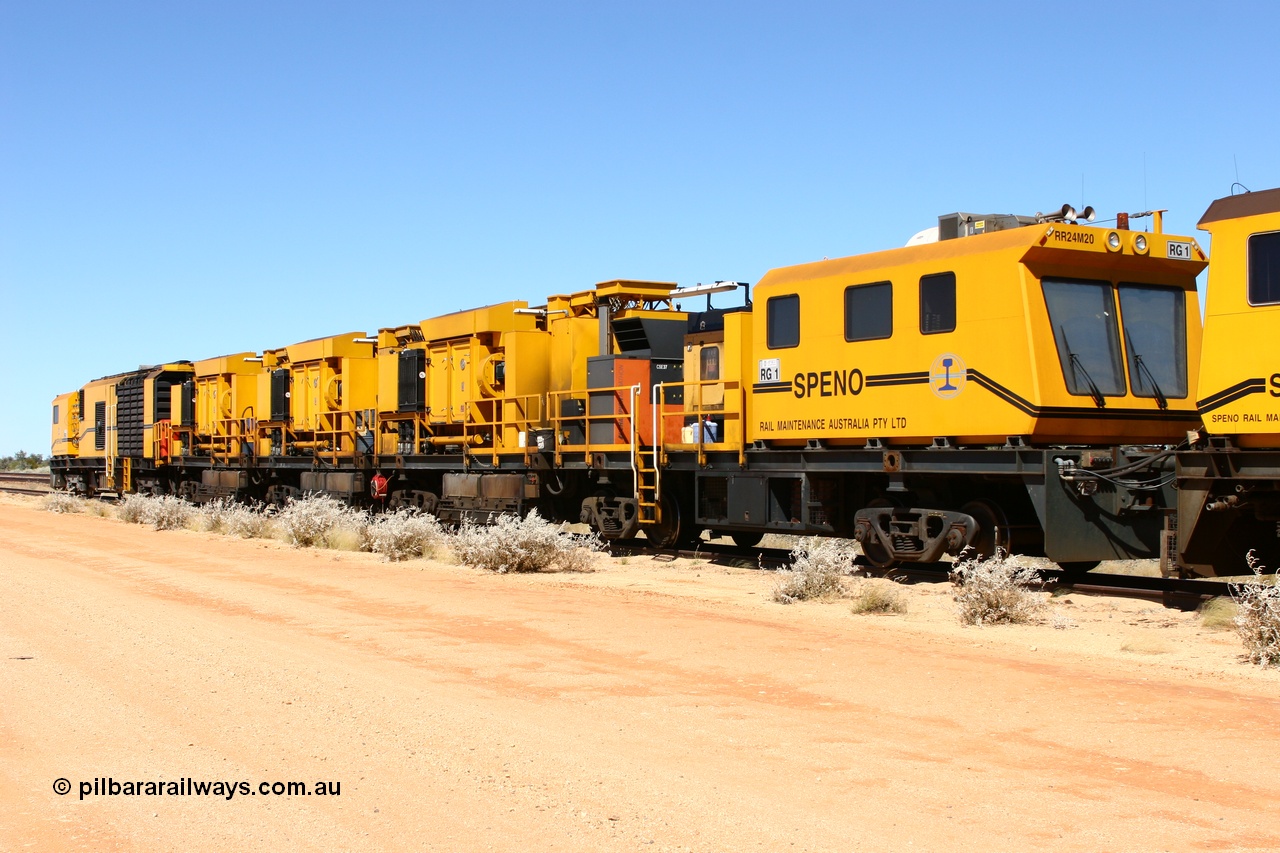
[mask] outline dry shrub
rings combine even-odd
[[[134,524],[144,523],[144,518],[148,503],[148,498],[140,494],[125,494],[118,506],[117,514],[121,521]]]
[[[44,498],[44,507],[47,511],[57,513],[76,513],[84,511],[86,500],[69,491],[53,491]]]
[[[836,596],[843,594],[843,578],[853,573],[853,561],[856,551],[856,544],[847,540],[810,537],[799,540],[793,547],[791,554],[792,564],[789,569],[779,569],[779,579],[773,591],[773,599],[779,603],[788,604],[803,600]]]
[[[333,550],[354,552],[368,550],[367,534],[368,528],[368,517],[357,510],[354,514],[341,520],[327,532],[323,540],[322,547]]]
[[[1040,584],[1035,569],[1018,565],[1013,558],[999,550],[994,556],[986,559],[971,557],[958,561],[949,576],[957,588],[955,599],[962,624],[974,625],[1009,623],[1020,624],[1034,622],[1044,605],[1029,589]]]
[[[364,533],[368,523],[367,515],[363,511],[357,510],[330,496],[319,494],[310,494],[298,499],[291,499],[276,518],[276,526],[287,542],[299,547],[325,547],[343,550],[361,550],[364,543]]]
[[[1233,623],[1244,644],[1247,658],[1250,662],[1265,666],[1280,666],[1280,584],[1280,571],[1268,578],[1264,576],[1264,567],[1251,550],[1247,561],[1255,576],[1255,582],[1228,585],[1238,610]]]
[[[139,494],[126,494],[119,505],[117,513],[120,519],[128,523],[149,524],[158,530],[172,530],[185,528],[194,521],[198,512],[194,506],[183,499],[175,496],[150,496]]]
[[[205,504],[201,508],[199,518],[199,527],[206,531],[244,538],[270,538],[274,527],[274,510],[270,507],[260,504],[248,505],[226,498],[220,498]]]
[[[429,555],[444,537],[444,532],[438,520],[433,516],[419,512],[413,508],[405,507],[392,512],[385,513],[375,518],[368,526],[365,537],[370,550],[383,556],[390,561],[400,561]]]
[[[1201,626],[1209,630],[1222,631],[1235,629],[1235,620],[1239,612],[1238,605],[1228,597],[1219,596],[1208,600],[1199,609]]]
[[[898,585],[891,581],[880,579],[865,579],[859,583],[855,591],[851,611],[857,615],[882,614],[901,614],[906,612],[907,604]]]
[[[202,505],[199,512],[195,517],[194,526],[206,532],[221,533],[225,531],[226,522],[236,503],[229,498],[223,497],[208,502]]]
[[[515,572],[534,572],[556,567],[563,571],[590,571],[595,553],[604,549],[604,544],[595,533],[573,534],[564,531],[565,525],[546,521],[534,510],[523,519],[507,514],[499,516],[492,525],[482,527],[466,520],[452,538],[451,547],[460,561],[466,565],[500,573]]]
[[[84,512],[89,515],[101,518],[111,518],[116,516],[115,507],[111,504],[101,500],[86,500],[84,503]]]
[[[1056,630],[1065,630],[1079,627],[1079,625],[1075,620],[1063,613],[1056,611],[1051,614],[1050,621],[1051,627]]]

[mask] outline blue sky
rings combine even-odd
[[[892,247],[951,211],[1030,213],[1084,200],[1106,216],[1166,206],[1166,230],[1189,234],[1206,206],[1238,180],[1253,190],[1280,185],[1279,116],[1271,93],[1280,63],[1273,41],[1280,15],[1275,4],[638,3],[37,3],[0,0],[0,286],[6,319],[0,341],[0,453],[47,452],[49,399],[94,377],[156,362],[279,346],[324,334],[380,328],[509,298],[536,302],[616,277],[651,278],[690,284],[721,279],[756,281],[771,267]]]

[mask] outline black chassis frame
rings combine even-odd
[[[947,447],[909,448],[883,447],[852,449],[812,446],[801,448],[754,448],[746,451],[746,466],[739,466],[737,453],[707,453],[705,466],[699,466],[695,454],[672,454],[662,476],[693,476],[698,524],[722,532],[748,532],[851,537],[856,512],[876,501],[953,511],[974,500],[993,503],[1006,515],[1014,551],[1069,564],[1115,559],[1160,557],[1165,521],[1175,503],[1172,485],[1135,491],[1103,481],[1094,491],[1083,490],[1060,474],[1064,468],[1090,468],[1100,459],[1107,467],[1153,455],[1152,448],[1118,447],[1100,453],[1097,448],[965,448]],[[795,481],[790,490],[798,495],[785,519],[766,514],[762,522],[742,517],[743,501],[728,500],[722,512],[711,514],[708,498],[716,480],[730,480],[734,488],[756,479],[749,487],[759,499],[754,508],[770,514],[779,479]]]
[[[804,448],[747,448],[743,466],[736,451],[707,451],[702,459],[693,451],[668,451],[661,475],[664,493],[678,495],[684,512],[698,527],[724,534],[774,533],[852,537],[855,512],[876,502],[954,510],[973,500],[990,501],[1006,515],[1015,551],[1044,556],[1061,563],[1160,556],[1163,536],[1176,502],[1172,486],[1138,492],[1106,483],[1088,495],[1059,474],[1064,464],[1087,467],[1098,448],[1037,448],[1018,446],[987,448],[827,448],[814,443]],[[243,457],[244,465],[219,466],[205,456],[182,456],[158,467],[150,460],[135,460],[134,480],[159,483],[161,491],[177,491],[183,482],[200,482],[203,470],[247,470],[250,475],[246,498],[264,500],[272,483],[296,491],[303,471],[379,471],[390,478],[390,490],[428,490],[439,496],[439,482],[445,473],[519,473],[539,483],[540,498],[522,502],[521,512],[537,506],[549,519],[577,521],[580,499],[609,491],[625,498],[633,494],[629,453],[592,453],[589,462],[581,451],[562,448],[562,465],[554,466],[552,453],[500,457],[498,465],[482,454],[356,455],[333,467],[308,455]],[[1239,480],[1243,469],[1280,495],[1280,453],[1262,454],[1260,460],[1236,451],[1226,467]],[[53,481],[83,472],[93,480],[102,473],[101,459],[91,462],[61,458],[51,461]],[[1117,463],[1152,453],[1150,448],[1115,447],[1106,458]],[[1189,479],[1195,457],[1179,457],[1179,470]],[[774,512],[784,491],[791,497],[781,518]],[[1209,491],[1220,493],[1222,477],[1215,474]],[[554,480],[560,491],[552,496],[545,487]],[[1212,456],[1216,472],[1227,463]],[[368,504],[368,494],[348,498]],[[1182,510],[1189,495],[1184,486]]]
[[[1176,526],[1176,548],[1165,562],[1166,574],[1175,571],[1183,575],[1226,576],[1250,574],[1248,555],[1252,551],[1256,560],[1270,571],[1280,568],[1280,450],[1237,448],[1227,439],[1214,439],[1208,446],[1182,451],[1177,454],[1177,515],[1171,518],[1171,526]]]

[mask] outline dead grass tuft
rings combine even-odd
[[[564,531],[565,526],[543,520],[535,510],[523,519],[507,514],[499,516],[492,525],[482,526],[465,521],[452,538],[451,547],[460,562],[466,565],[499,573],[543,571],[554,567],[564,571],[593,571],[595,554],[604,549],[604,543],[594,534],[572,534]]]
[[[978,625],[1007,623],[1023,624],[1035,621],[1044,605],[1029,589],[1040,584],[1035,569],[1017,564],[1015,558],[998,551],[994,556],[986,559],[971,557],[957,562],[949,577],[957,589],[954,597],[957,604],[962,624]]]
[[[43,498],[43,505],[47,511],[55,513],[76,513],[83,512],[86,504],[84,499],[69,491],[54,491]]]
[[[368,526],[365,536],[369,549],[391,561],[400,561],[430,555],[443,540],[445,535],[442,527],[434,516],[421,513],[412,508],[402,508],[393,512],[385,513],[373,519]]]
[[[86,500],[83,511],[90,516],[101,518],[112,518],[116,516],[116,511],[114,506],[107,502],[100,500]]]
[[[1220,596],[1205,601],[1199,609],[1199,614],[1201,626],[1209,630],[1222,631],[1233,630],[1235,626],[1235,620],[1239,612],[1239,607],[1231,598]]]
[[[790,604],[798,601],[839,596],[844,593],[843,579],[854,571],[853,560],[856,553],[856,544],[848,540],[809,537],[800,540],[793,547],[791,554],[792,563],[789,568],[778,570],[779,577],[772,595],[774,601],[784,604]]]
[[[1069,616],[1059,611],[1051,613],[1050,622],[1051,627],[1056,630],[1065,630],[1079,627],[1079,624]]]
[[[198,511],[194,506],[181,498],[169,495],[157,496],[150,496],[138,494],[126,494],[120,503],[117,510],[118,517],[127,523],[148,524],[158,530],[170,530],[183,529],[191,524]]]
[[[1268,577],[1264,575],[1265,568],[1251,550],[1248,557],[1249,566],[1255,575],[1255,582],[1228,585],[1238,610],[1233,623],[1244,644],[1247,658],[1250,662],[1264,666],[1280,666],[1280,577],[1280,572]]]
[[[856,588],[851,612],[857,615],[886,614],[904,614],[907,610],[907,603],[899,587],[892,581],[881,579],[863,579]]]
[[[310,494],[298,499],[292,499],[276,517],[276,528],[285,541],[298,547],[321,547],[339,550],[358,551],[364,549],[368,515],[362,511],[352,508],[341,501],[328,495]]]

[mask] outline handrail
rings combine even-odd
[[[637,383],[629,387],[630,449],[630,463],[632,472],[633,496],[637,502],[640,498],[639,475],[637,461],[638,436],[635,427],[636,398],[642,387]]]
[[[659,413],[662,396],[661,391],[665,383],[659,382],[652,388],[652,430],[654,438],[652,453],[653,457],[654,481],[654,496],[655,508],[655,516],[661,513],[660,505],[661,491],[660,487],[661,475],[661,462],[660,453],[664,443],[660,429],[661,422]]]
[[[655,416],[659,418],[695,418],[697,423],[695,442],[677,442],[681,445],[695,447],[698,454],[698,465],[705,465],[707,444],[722,445],[719,449],[728,450],[736,448],[721,437],[721,441],[711,442],[706,441],[706,431],[702,424],[704,414],[717,413],[727,420],[736,420],[740,422],[740,434],[736,445],[740,464],[745,464],[746,422],[746,397],[744,384],[738,380],[711,379],[664,383],[660,383],[660,387],[700,388],[706,386],[723,386],[726,391],[737,390],[739,400],[735,409],[703,409],[702,394],[694,395],[693,409],[683,407],[674,411],[658,411],[655,407]],[[667,444],[661,430],[655,430],[655,446],[662,445],[664,452]]]
[[[576,450],[581,446],[585,461],[589,462],[591,451],[604,448],[615,449],[629,447],[631,442],[618,442],[596,443],[591,440],[591,423],[611,421],[616,424],[624,420],[629,424],[631,434],[635,434],[635,397],[630,396],[633,389],[641,386],[607,386],[603,387],[569,389],[548,392],[549,409],[548,419],[556,433],[557,466],[560,462],[561,447],[565,446],[559,435],[563,423],[570,421],[582,421],[585,426],[583,444],[566,445]],[[628,394],[628,411],[592,414],[588,410],[581,415],[563,416],[560,412],[559,401],[586,397],[589,402],[591,395],[606,394],[612,392],[621,397],[621,391]]]

